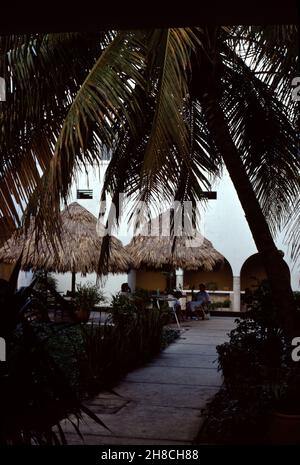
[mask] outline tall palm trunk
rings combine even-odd
[[[219,103],[218,94],[214,84],[216,77],[213,71],[205,76],[205,80],[197,89],[202,91],[199,96],[210,132],[223,159],[237,193],[258,251],[264,264],[271,290],[273,302],[276,308],[278,316],[283,327],[290,336],[295,333],[294,315],[295,305],[290,279],[290,271],[280,252],[277,248],[272,237],[270,230],[252,186],[241,158],[239,152],[234,143],[230,134],[229,128],[222,110]],[[213,67],[208,67],[208,71],[213,70]]]

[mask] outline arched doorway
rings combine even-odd
[[[233,288],[233,275],[231,267],[228,261],[224,258],[224,262],[216,265],[212,271],[203,271],[199,270],[193,271],[184,271],[184,289],[192,289],[193,285],[197,290],[200,283],[204,283],[208,290],[217,291],[231,291]]]
[[[232,308],[233,274],[230,263],[225,258],[222,263],[216,264],[212,271],[204,271],[200,270],[192,271],[184,271],[183,286],[185,290],[193,289],[199,289],[199,284],[204,283],[209,293],[211,301],[216,304],[221,308]]]
[[[247,258],[243,265],[241,269],[241,290],[243,291],[247,289],[253,290],[258,287],[261,281],[267,279],[267,277],[264,266],[261,259],[260,255],[257,253]]]

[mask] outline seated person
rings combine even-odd
[[[196,314],[200,312],[201,315],[203,320],[205,319],[205,308],[210,302],[209,294],[205,291],[205,286],[202,282],[199,286],[199,291],[196,295],[196,300],[194,301],[188,302],[187,307],[187,314],[189,314],[192,318],[196,316]]]
[[[128,296],[131,292],[131,290],[128,284],[129,283],[124,283],[121,285],[121,289],[120,293],[121,295],[125,295]]]

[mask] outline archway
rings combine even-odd
[[[208,290],[215,291],[231,291],[233,288],[233,275],[231,266],[228,261],[224,258],[224,262],[216,265],[212,271],[203,271],[199,270],[193,271],[184,271],[184,289],[192,289],[193,285],[197,290],[200,283],[204,283]]]
[[[241,290],[243,291],[246,289],[254,290],[259,284],[259,283],[267,278],[266,272],[260,256],[258,253],[257,253],[247,258],[243,265],[241,269]]]
[[[183,281],[185,290],[193,289],[199,289],[199,284],[204,283],[210,295],[211,302],[215,303],[221,307],[227,308],[232,306],[233,275],[231,266],[228,260],[224,259],[223,263],[216,264],[212,271],[195,270],[197,271],[184,271],[184,276]]]

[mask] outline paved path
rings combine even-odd
[[[86,405],[103,420],[110,429],[111,433],[91,420],[86,418],[80,429],[84,437],[84,444],[125,445],[133,444],[152,445],[191,444],[197,434],[202,421],[201,410],[207,402],[218,390],[222,382],[221,374],[217,370],[217,360],[216,346],[227,339],[227,334],[234,325],[234,319],[226,317],[215,317],[208,320],[202,321],[190,321],[183,325],[183,331],[179,340],[173,343],[149,364],[142,368],[130,372],[114,390],[118,395],[110,393],[101,393]],[[82,444],[81,440],[68,424],[63,427],[67,433],[68,444]]]

